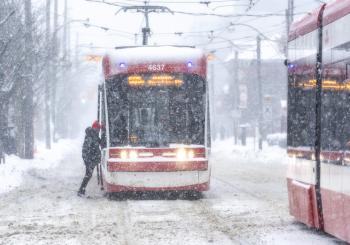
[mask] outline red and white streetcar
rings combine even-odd
[[[99,97],[99,119],[105,127],[102,133],[106,138],[106,146],[102,151],[102,176],[104,188],[107,193],[115,193],[129,191],[189,191],[197,193],[209,190],[210,168],[208,157],[210,144],[208,86],[206,78],[207,68],[206,56],[198,49],[191,47],[159,46],[144,46],[140,47],[125,47],[117,48],[103,58],[103,68],[105,80],[100,86]]]
[[[313,12],[292,25],[289,37],[288,84],[288,149],[289,161],[287,177],[290,209],[290,213],[298,220],[311,227],[315,227],[346,241],[350,242],[350,150],[349,146],[350,134],[350,0],[337,0],[321,6]]]

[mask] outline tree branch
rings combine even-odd
[[[4,24],[9,20],[12,15],[15,15],[13,14],[17,11],[13,10],[14,11],[10,12],[10,14],[2,20],[0,22],[0,26]]]

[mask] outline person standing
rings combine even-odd
[[[95,167],[101,160],[101,149],[100,151],[101,140],[99,137],[99,132],[101,128],[101,124],[97,121],[95,121],[92,125],[91,127],[86,128],[85,133],[85,137],[82,150],[82,156],[86,169],[85,175],[82,182],[78,192],[78,196],[84,196],[85,194],[85,190],[88,183],[92,176]]]

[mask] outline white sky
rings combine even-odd
[[[255,58],[255,39],[256,33],[250,29],[245,27],[239,26],[230,31],[224,28],[231,22],[236,23],[243,23],[251,25],[257,28],[267,36],[273,39],[285,34],[285,19],[284,15],[287,4],[287,0],[260,0],[247,14],[279,13],[281,16],[276,17],[258,18],[254,17],[230,18],[191,16],[179,14],[151,14],[150,19],[150,23],[153,34],[150,40],[150,44],[175,44],[194,45],[209,50],[218,50],[227,56],[232,49],[228,48],[231,44],[224,39],[229,39],[233,40],[235,44],[245,45],[244,50],[248,50],[241,53],[239,57],[251,58]],[[119,30],[126,33],[120,33],[112,30],[106,31],[92,27],[86,28],[80,23],[75,23],[71,25],[72,34],[71,35],[72,43],[76,43],[75,39],[79,36],[79,46],[87,46],[100,47],[104,49],[85,49],[85,52],[92,53],[104,53],[106,48],[112,48],[116,46],[131,45],[135,45],[135,38],[134,33],[138,33],[137,44],[140,45],[142,40],[141,33],[141,29],[144,24],[144,19],[141,13],[126,13],[122,12],[115,16],[115,12],[120,8],[104,4],[89,2],[82,0],[68,0],[70,18],[76,20],[81,20],[89,18],[91,24],[107,27],[111,29]],[[149,4],[158,5],[164,5],[174,10],[190,12],[197,12],[225,14],[244,14],[246,6],[226,6],[229,5],[246,5],[250,0],[235,0],[229,1],[217,0],[213,0],[209,7],[199,4],[200,0],[165,0],[161,1],[151,0]],[[318,0],[295,0],[295,14],[311,12],[319,4]],[[273,43],[263,42],[262,58],[275,58],[282,57]],[[164,35],[159,33],[190,32],[197,32],[199,31],[203,33],[189,34],[180,37],[173,34]],[[131,4],[139,1],[123,0],[107,0],[105,1]],[[220,31],[214,31],[215,40],[214,38],[209,46],[209,30],[221,29]],[[64,0],[59,0],[59,5],[60,11],[62,14]],[[214,11],[209,8],[219,7]],[[239,38],[250,36],[250,38],[242,39]],[[45,2],[45,0],[35,0],[37,1]],[[175,2],[186,2],[180,4]],[[297,18],[303,15],[297,15]],[[63,19],[61,15],[60,22]],[[228,57],[221,57],[225,59]]]

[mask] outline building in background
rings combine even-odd
[[[227,72],[227,74],[223,76],[223,64],[216,64],[216,75],[215,92],[215,100],[212,104],[215,108],[215,125],[216,137],[222,138],[233,137],[235,133],[239,139],[242,133],[252,137],[256,136],[260,110],[262,108],[263,117],[262,130],[265,139],[267,135],[286,132],[286,99],[287,95],[286,76],[286,69],[281,59],[263,60],[261,69],[262,79],[262,107],[259,106],[259,92],[256,71],[256,60],[245,60],[238,60],[239,69],[238,70],[238,83],[236,86],[232,73]],[[234,61],[230,60],[224,67],[232,67]],[[238,93],[238,97],[235,101],[234,95]]]

